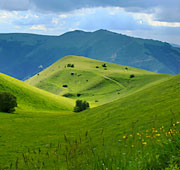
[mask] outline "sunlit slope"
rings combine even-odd
[[[103,105],[84,112],[81,114],[85,114],[86,126],[92,127],[88,129],[95,129],[102,128],[106,129],[106,135],[113,135],[111,134],[117,135],[124,132],[129,131],[136,130],[139,128],[147,129],[149,127],[159,127],[164,124],[169,124],[174,120],[180,120],[180,116],[179,112],[180,108],[180,75],[178,75],[166,81],[151,87],[138,92],[129,96],[120,99],[114,102]]]
[[[15,79],[6,75],[0,73],[0,92],[6,91],[11,93],[17,97],[17,100],[18,106],[17,110],[30,111],[43,111],[41,110],[48,111],[55,111],[72,110],[73,100],[58,96],[52,94],[37,88],[30,85],[21,81]]]
[[[63,95],[70,98],[77,99],[83,99],[89,101],[91,104],[91,106],[95,106],[110,102],[120,98],[125,95],[128,95],[147,87],[165,80],[172,76],[168,75],[154,73],[139,69],[110,63],[107,63],[83,57],[75,56],[66,56],[55,63],[48,68],[26,81],[26,82],[39,88],[59,95]],[[74,68],[68,67],[67,68],[67,64],[74,64]],[[101,67],[104,63],[108,67]],[[136,76],[130,79],[130,75]],[[66,84],[69,87],[61,87]],[[79,97],[77,96],[79,93]]]

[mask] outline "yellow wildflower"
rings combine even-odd
[[[135,145],[131,145],[132,149],[134,146]]]
[[[173,124],[173,126],[176,126],[176,124]]]
[[[140,136],[140,133],[137,133],[138,136]]]
[[[128,137],[124,136],[123,135],[123,139],[126,139]]]
[[[141,144],[146,145],[147,145],[147,142],[144,142]]]
[[[156,136],[162,136],[160,134],[156,134]]]
[[[150,138],[150,136],[146,136],[146,138]]]
[[[133,137],[133,135],[131,134],[128,136]]]

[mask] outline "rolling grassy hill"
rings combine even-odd
[[[90,102],[91,106],[96,106],[104,104],[134,93],[148,87],[165,80],[171,77],[171,75],[159,74],[131,67],[124,66],[95,60],[83,57],[75,56],[66,56],[55,63],[43,71],[37,74],[33,77],[26,81],[28,83],[39,88],[47,91],[61,96],[63,95],[70,98],[75,99],[81,99],[86,100]],[[74,64],[74,67],[67,67],[67,64]],[[104,63],[108,67],[101,67]],[[130,79],[130,75],[136,76]],[[63,87],[63,85],[67,85],[69,87]]]
[[[99,137],[103,128],[104,130],[104,137],[107,144],[107,148],[111,145],[110,150],[118,152],[119,148],[119,139],[122,139],[123,134],[128,134],[135,130],[135,132],[139,132],[144,129],[154,128],[158,128],[164,125],[165,127],[170,123],[172,117],[176,120],[180,120],[179,110],[180,108],[179,101],[180,103],[179,93],[180,75],[176,75],[158,83],[157,82],[150,86],[125,96],[120,99],[110,103],[84,111],[78,114],[73,113],[67,115],[56,113],[41,113],[37,114],[32,112],[15,114],[8,114],[0,113],[0,137],[1,135],[0,146],[1,151],[0,156],[0,167],[4,167],[4,165],[8,165],[12,160],[15,161],[20,156],[22,152],[27,152],[28,148],[33,150],[39,147],[43,148],[47,148],[47,145],[60,143],[63,144],[64,133],[70,138],[76,139],[87,131],[90,133],[93,141],[93,146],[98,146],[100,141]],[[84,142],[80,145],[86,144]]]
[[[73,101],[69,99],[63,97],[57,96],[47,92],[34,87],[28,84],[21,81],[15,79],[6,75],[0,73],[0,92],[5,92],[3,91],[9,92],[16,96],[17,98],[18,107],[17,108],[17,112],[20,111],[65,111],[72,110]]]
[[[92,32],[76,31],[68,32],[60,36],[48,36],[28,34],[0,34],[0,72],[1,72],[19,79],[23,80],[27,79],[32,76],[46,68],[61,58],[67,55],[72,55],[85,56],[90,58],[113,63],[131,66],[155,72],[172,74],[176,74],[180,73],[179,67],[180,63],[180,49],[172,46],[169,44],[158,41],[142,39],[130,37],[123,35],[104,30],[97,30],[99,31]]]

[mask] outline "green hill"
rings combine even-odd
[[[16,96],[17,98],[18,108],[17,106],[17,111],[61,111],[72,110],[73,101],[69,99],[63,97],[57,96],[47,92],[34,87],[28,84],[21,81],[15,79],[6,75],[0,73],[0,92],[5,92],[3,91],[9,92]]]
[[[144,129],[158,128],[164,125],[165,127],[170,124],[172,117],[176,120],[180,120],[179,110],[180,108],[179,102],[180,102],[179,94],[180,74],[169,78],[160,82],[155,82],[148,87],[135,92],[123,97],[120,99],[110,103],[87,110],[77,114],[73,113],[66,115],[59,114],[58,112],[54,113],[49,112],[36,114],[31,111],[26,113],[13,114],[8,114],[0,113],[0,137],[1,135],[0,147],[1,151],[0,156],[0,167],[5,167],[5,165],[9,165],[11,161],[15,162],[17,158],[21,159],[21,153],[27,153],[28,149],[33,150],[39,147],[43,149],[52,144],[53,146],[59,142],[59,140],[63,147],[64,141],[64,133],[70,139],[74,138],[79,139],[80,135],[84,135],[87,130],[91,135],[94,147],[98,146],[100,142],[100,134],[103,128],[104,130],[103,135],[108,146],[104,151],[106,154],[107,149],[119,151],[119,140],[122,139],[122,135],[130,134],[134,129],[136,133]],[[83,143],[79,146],[86,147],[86,143]],[[114,65],[121,68],[123,66]],[[138,68],[136,73],[136,75],[139,69]],[[46,162],[51,160],[47,159]],[[83,64],[82,67],[86,67]],[[12,83],[13,79],[10,79]]]
[[[172,46],[170,44],[159,41],[135,38],[119,34],[104,30],[97,30],[99,31],[92,32],[76,31],[68,32],[60,36],[50,36],[27,34],[0,34],[0,72],[14,77],[23,80],[25,80],[46,68],[52,64],[65,56],[70,55],[86,56],[86,57],[103,61],[135,67],[159,73],[176,74],[180,73],[179,67],[180,61],[180,49]]]
[[[95,60],[83,57],[75,56],[66,56],[55,63],[43,71],[37,74],[33,77],[26,81],[28,83],[39,88],[58,95],[63,96],[61,95],[74,99],[81,99],[86,100],[90,102],[91,106],[96,106],[113,101],[141,90],[159,82],[163,81],[171,77],[171,75],[159,74],[131,67],[113,64]],[[67,67],[68,64],[74,64],[74,67]],[[107,67],[103,67],[102,64],[106,64]],[[136,76],[132,78],[129,77],[132,75]],[[67,85],[69,87],[63,87],[63,85]]]
[[[92,109],[88,111],[83,112],[86,122],[86,126],[93,128],[91,129],[106,128],[106,135],[110,137],[111,135],[118,137],[118,135],[130,132],[132,130],[133,122],[137,124],[133,127],[137,130],[147,129],[150,127],[158,128],[162,125],[170,125],[171,121],[174,120],[179,121],[180,119],[179,111],[180,107],[179,103],[180,103],[179,91],[180,87],[180,74],[166,81],[160,83],[148,88],[128,96],[115,101]]]

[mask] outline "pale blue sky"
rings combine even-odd
[[[79,1],[71,0],[0,0],[0,33],[5,33],[20,32],[53,35],[59,35],[65,32],[78,29],[86,31],[94,31],[98,29],[105,29],[121,33],[132,36],[146,38],[155,39],[172,43],[180,44],[180,0],[77,0]]]

